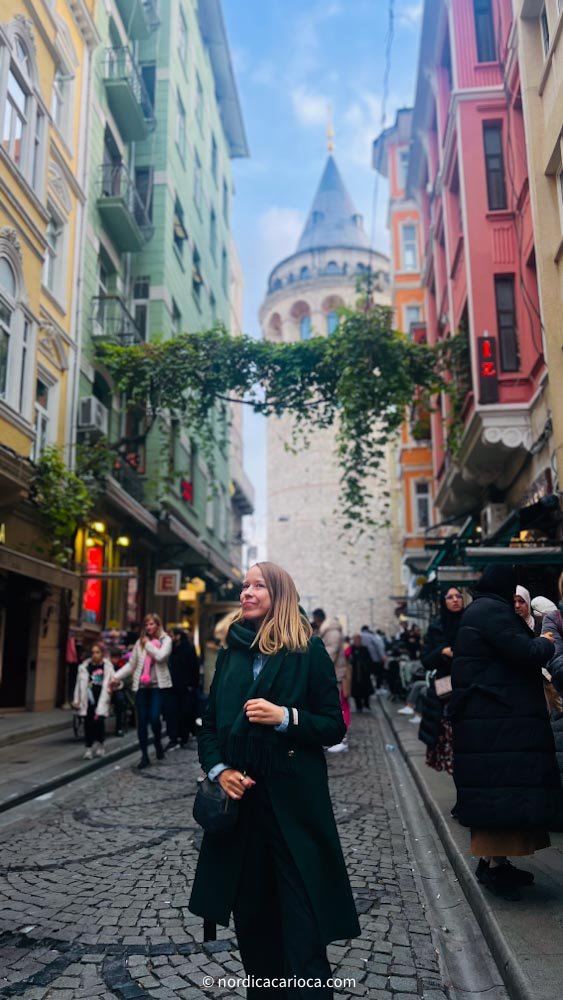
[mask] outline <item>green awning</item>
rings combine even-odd
[[[516,547],[504,546],[494,547],[482,546],[465,549],[465,560],[468,565],[481,568],[493,563],[501,563],[507,565],[555,565],[560,567],[563,563],[563,546],[526,546]]]

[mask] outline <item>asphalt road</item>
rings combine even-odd
[[[92,1000],[99,998],[188,998],[245,996],[244,987],[233,982],[243,974],[232,929],[220,929],[218,942],[202,944],[202,921],[188,912],[187,903],[201,836],[190,814],[199,768],[194,751],[176,751],[161,763],[137,773],[135,755],[0,816],[0,997],[21,997],[25,1000]],[[398,751],[393,749],[385,722],[377,710],[374,716],[353,717],[349,753],[327,756],[335,812],[362,927],[362,937],[329,947],[335,978],[355,981],[336,989],[337,997],[451,1000],[487,995],[490,1000],[504,1000],[508,995]],[[223,987],[216,981],[223,976],[231,981]]]

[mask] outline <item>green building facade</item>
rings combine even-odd
[[[83,243],[83,315],[77,439],[88,447],[103,433],[112,441],[122,440],[93,526],[78,539],[78,555],[86,575],[81,602],[81,621],[94,627],[131,626],[150,608],[160,611],[167,621],[188,621],[196,627],[202,601],[227,597],[240,572],[231,559],[232,498],[241,494],[232,484],[228,448],[217,448],[212,477],[192,429],[171,424],[165,413],[143,441],[143,414],[127,410],[98,357],[99,343],[130,344],[209,328],[216,321],[230,324],[232,159],[248,152],[219,0],[114,0],[96,6],[96,25],[101,39],[93,71],[87,155],[89,165],[89,209]],[[175,593],[174,574],[159,581],[168,595],[154,593],[157,570],[180,570],[181,600]]]

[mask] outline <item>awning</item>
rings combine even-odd
[[[0,569],[22,575],[65,590],[78,590],[79,582],[79,577],[77,573],[64,569],[46,561],[18,552],[6,546],[0,546]]]
[[[561,566],[563,562],[563,546],[535,546],[524,545],[520,546],[505,546],[493,547],[486,546],[467,548],[465,552],[465,560],[469,565],[481,568],[496,562],[508,565],[554,565]]]

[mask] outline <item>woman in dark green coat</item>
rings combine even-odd
[[[207,920],[227,926],[232,912],[243,965],[257,986],[248,990],[248,998],[270,995],[265,987],[272,985],[272,996],[306,997],[313,986],[318,1000],[333,997],[325,946],[332,941],[356,937],[360,930],[331,805],[323,747],[340,743],[345,732],[333,664],[320,638],[311,637],[311,627],[299,608],[297,591],[291,576],[273,563],[258,563],[248,571],[241,595],[241,610],[230,627],[225,648],[220,652],[199,742],[200,763],[210,779],[218,781],[229,796],[240,801],[240,814],[234,832],[226,836],[204,835],[189,908]],[[273,979],[287,981],[287,993],[275,986]]]

